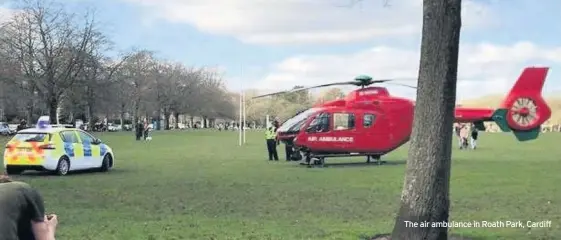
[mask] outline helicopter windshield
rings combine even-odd
[[[307,110],[300,113],[284,122],[281,127],[279,127],[278,131],[283,132],[295,132],[299,131],[309,117],[315,113],[319,111],[319,109],[317,108],[312,108]]]

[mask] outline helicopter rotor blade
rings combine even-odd
[[[253,99],[282,94],[288,93],[292,93],[307,90],[317,88],[333,86],[342,85],[350,85],[348,84],[356,85],[356,82],[352,81],[348,81],[346,82],[340,82],[324,84],[307,87],[297,88],[285,91],[281,91],[267,94],[256,96],[251,99]]]
[[[382,83],[391,81],[395,81],[397,79],[380,79],[378,80],[372,80],[368,83],[371,84],[378,83]]]
[[[352,81],[349,81],[345,82],[340,82],[324,84],[307,87],[298,88],[287,91],[288,92],[292,93],[295,92],[307,90],[317,88],[333,86],[344,85],[356,85],[356,82]]]
[[[351,81],[339,82],[323,84],[312,86],[299,88],[271,93],[252,97],[252,99],[260,98],[264,97],[277,95],[281,94],[292,93],[311,89],[324,87],[335,86],[345,85],[364,86],[362,87],[367,86],[373,84],[380,83],[384,83],[398,80],[402,80],[400,79],[376,79],[378,80],[356,81]],[[416,87],[408,85],[396,83],[394,83],[393,82],[388,84],[399,85],[416,89]]]
[[[416,86],[413,86],[405,84],[400,83],[390,82],[391,83],[387,83],[385,84],[393,85],[402,86],[414,89],[418,89],[417,88]]]
[[[279,91],[281,92],[277,92],[266,94],[260,95],[252,97],[252,99],[262,98],[265,97],[277,95],[291,92],[289,91]]]

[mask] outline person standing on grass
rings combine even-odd
[[[468,142],[469,132],[468,127],[464,124],[462,124],[461,127],[460,131],[461,145],[460,149],[466,149],[468,146]]]
[[[462,149],[462,139],[460,135],[460,134],[462,127],[460,123],[454,123],[454,133],[455,133],[458,140],[459,148]]]
[[[58,222],[57,216],[53,214],[45,215],[44,202],[39,192],[32,188],[29,184],[21,182],[13,181],[6,175],[0,174],[0,240],[55,240],[55,234]]]
[[[470,141],[471,149],[475,150],[477,146],[478,132],[478,131],[474,124],[472,124],[471,129],[471,136]]]
[[[148,133],[148,123],[146,117],[143,122],[143,130],[142,134],[143,140],[146,140]]]
[[[267,149],[268,151],[269,161],[276,160],[274,161],[278,161],[278,155],[276,147],[277,147],[276,138],[276,129],[274,126],[270,126],[265,133],[266,139]]]
[[[141,140],[142,135],[144,131],[144,128],[141,120],[138,120],[136,127],[136,140],[139,141]]]

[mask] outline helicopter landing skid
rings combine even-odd
[[[322,158],[307,158],[305,162],[301,162],[300,165],[304,165],[308,167],[308,168],[319,167],[325,167],[325,157],[320,157]]]
[[[304,165],[308,167],[308,168],[317,167],[324,167],[326,166],[325,162],[325,158],[328,157],[345,157],[354,156],[352,157],[361,156],[367,156],[366,163],[367,164],[381,165],[386,163],[386,161],[384,161],[380,160],[380,155],[372,155],[368,154],[360,155],[337,155],[333,154],[335,155],[321,155],[307,156],[304,162],[301,162],[300,165]]]

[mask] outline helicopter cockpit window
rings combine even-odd
[[[364,128],[368,128],[372,126],[375,120],[376,116],[372,114],[364,114],[363,121],[363,126]]]
[[[278,130],[280,132],[296,132],[300,130],[300,129],[305,123],[308,118],[320,110],[316,108],[312,108],[298,114],[284,122]]]
[[[317,116],[314,119],[310,124],[307,130],[309,132],[327,132],[329,131],[330,121],[330,114],[328,113],[322,113]]]
[[[334,130],[347,130],[355,128],[355,119],[354,114],[350,113],[335,113],[333,114],[334,124]]]

